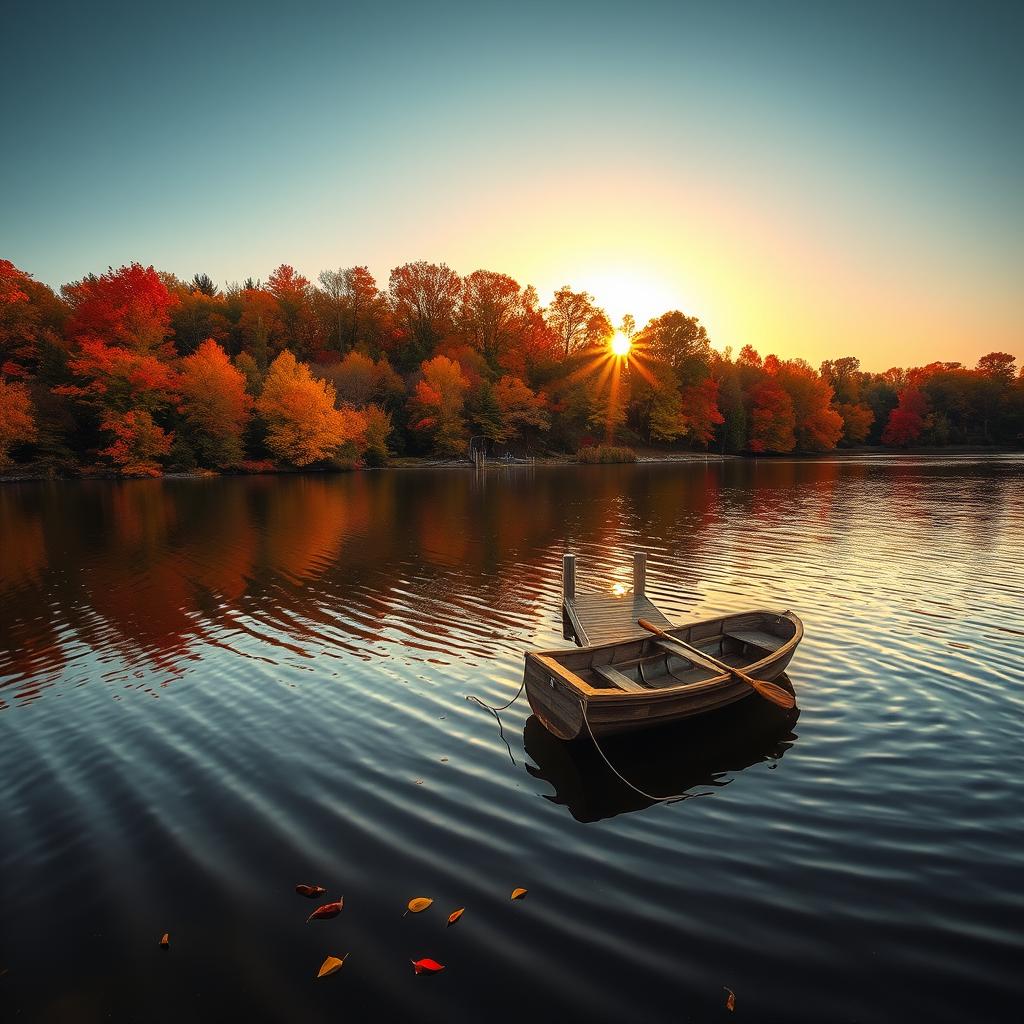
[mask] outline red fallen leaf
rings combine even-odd
[[[730,1012],[735,1010],[735,993],[730,989],[723,986],[724,990],[727,992],[726,1007]]]
[[[417,961],[411,961],[413,967],[416,974],[424,974],[422,973],[435,974],[444,970],[445,966],[428,957]]]
[[[307,919],[307,924],[315,919],[328,919],[337,916],[343,908],[344,902],[344,898],[340,897],[338,901],[325,904],[315,909]]]
[[[324,887],[317,885],[311,885],[299,884],[295,886],[295,892],[308,898],[314,898],[324,895],[327,891]]]

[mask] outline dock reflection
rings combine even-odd
[[[753,765],[781,759],[798,739],[794,731],[800,708],[786,712],[765,701],[752,698],[713,713],[657,729],[602,739],[602,748],[616,769],[639,788],[656,795],[679,794],[694,796],[729,784],[735,774]],[[566,807],[578,822],[593,822],[653,806],[653,802],[628,787],[608,769],[589,737],[568,742],[560,740],[547,731],[534,715],[524,725],[524,747],[533,764],[525,765],[530,775],[551,785],[555,792],[544,797]],[[783,686],[792,687],[785,675],[778,680]]]

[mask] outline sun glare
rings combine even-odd
[[[610,346],[612,353],[616,356],[621,358],[628,355],[632,347],[632,343],[629,337],[621,331],[617,331],[613,336],[610,342]]]

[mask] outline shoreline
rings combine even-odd
[[[601,465],[659,465],[738,462],[836,459],[924,457],[939,458],[1024,454],[1024,449],[1004,446],[965,446],[894,448],[861,446],[822,452],[750,453],[727,454],[707,452],[659,452],[655,450],[638,450],[635,462],[605,463]],[[270,476],[411,470],[447,469],[470,470],[476,468],[468,460],[419,457],[398,457],[385,465],[348,468],[300,469],[285,468],[259,473],[203,470],[164,473],[157,477],[125,477],[113,472],[93,472],[66,474],[47,473],[26,467],[24,471],[11,471],[0,473],[0,484],[25,482],[91,480],[156,479],[162,480],[205,479],[244,476]],[[575,455],[539,456],[531,462],[506,462],[500,459],[489,460],[482,468],[486,470],[587,465],[578,461]]]

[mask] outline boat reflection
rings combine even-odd
[[[648,731],[605,738],[600,742],[609,760],[626,779],[651,794],[692,796],[729,784],[734,774],[758,763],[779,760],[797,739],[794,729],[800,710],[784,711],[766,701],[750,698],[716,712]],[[529,717],[524,730],[524,747],[534,764],[526,764],[528,773],[552,786],[555,792],[544,797],[567,808],[577,821],[592,822],[652,806],[653,802],[627,786],[608,769],[589,737],[568,742],[559,740],[545,729],[536,716]],[[790,680],[783,675],[778,682],[791,690]]]

